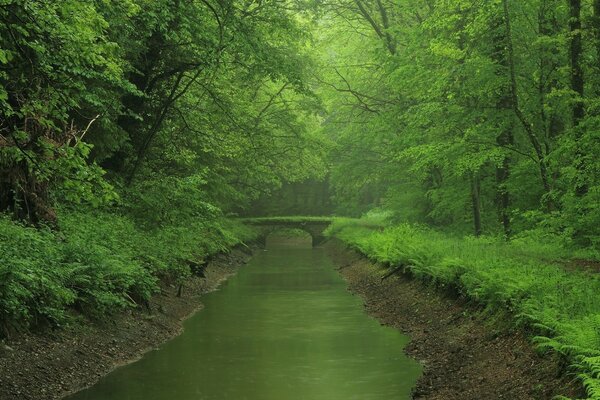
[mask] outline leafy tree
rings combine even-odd
[[[92,122],[100,115],[111,109],[114,100],[102,94],[132,91],[131,85],[123,78],[124,61],[115,52],[116,45],[104,34],[109,24],[90,2],[73,0],[54,2],[16,0],[3,2],[0,8],[0,17],[3,23],[0,29],[0,167],[0,208],[12,210],[17,216],[35,223],[43,221],[54,222],[55,216],[50,205],[50,191],[55,185],[68,192],[67,197],[77,200],[98,195],[91,187],[101,179],[102,170],[84,161],[90,149],[82,140]],[[75,125],[72,115],[93,104],[95,114],[83,115],[84,126]]]
[[[597,179],[594,156],[597,109],[596,104],[598,41],[598,5],[594,2],[548,0],[483,2],[472,0],[449,2],[416,0],[400,4],[362,1],[327,4],[328,15],[319,25],[322,71],[317,78],[329,113],[322,130],[334,139],[332,186],[338,189],[336,198],[341,208],[360,213],[373,206],[386,206],[394,209],[399,220],[405,218],[463,231],[470,225],[473,234],[501,232],[506,237],[539,224],[588,244],[599,236],[588,217],[594,220]],[[585,227],[575,220],[585,220]]]

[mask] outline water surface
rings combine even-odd
[[[144,356],[140,361],[117,369],[91,388],[72,396],[68,400],[389,400],[406,400],[410,398],[410,391],[421,371],[420,366],[401,352],[408,339],[392,328],[383,327],[364,313],[360,299],[351,295],[323,249],[296,245],[269,244],[268,250],[259,253],[218,291],[203,297],[205,308],[187,321],[182,335]]]

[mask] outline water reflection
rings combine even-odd
[[[260,253],[219,291],[205,296],[205,309],[186,322],[184,334],[166,344],[158,351],[151,352],[138,362],[118,369],[92,388],[72,396],[68,400],[352,400],[410,399],[410,389],[420,373],[420,366],[403,355],[402,348],[408,340],[395,330],[381,326],[363,313],[360,300],[347,292],[343,281],[333,269],[330,261],[322,249],[312,248],[309,241],[285,241],[271,236],[266,251]]]

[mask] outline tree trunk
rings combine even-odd
[[[389,21],[386,9],[381,1],[377,0],[378,9],[382,20],[382,27],[369,12],[361,0],[353,0],[358,9],[359,14],[366,20],[373,29],[379,38],[383,40],[390,54],[395,55],[396,53],[396,44],[394,39],[387,29],[389,26]]]
[[[516,77],[514,54],[510,15],[508,5],[508,0],[502,0],[503,7],[506,41],[506,52],[510,78],[511,106],[517,118],[520,122],[535,152],[537,159],[539,171],[545,193],[549,194],[551,190],[545,151],[543,146],[532,124],[520,108],[517,82]],[[548,199],[546,206],[548,210],[552,210],[553,206],[551,199]]]
[[[499,222],[501,223],[505,237],[507,238],[511,236],[511,230],[509,210],[510,204],[510,194],[507,187],[507,183],[510,175],[510,157],[505,156],[500,166],[496,166],[496,202]],[[499,142],[509,141],[504,137],[502,136],[498,138]]]
[[[584,81],[583,72],[581,64],[582,49],[581,16],[581,0],[569,0],[569,5],[570,17],[569,21],[570,41],[570,52],[571,75],[571,88],[575,93],[577,97],[573,103],[572,110],[573,126],[577,126],[584,117],[584,106],[583,102],[584,88]]]
[[[593,0],[593,18],[592,22],[595,42],[596,56],[596,66],[600,68],[600,0]],[[596,93],[600,95],[600,87],[596,88]]]
[[[502,159],[496,167],[496,204],[498,219],[501,225],[505,236],[509,238],[511,231],[509,214],[510,200],[510,194],[507,187],[508,180],[510,176],[511,159],[508,154],[504,154]],[[514,125],[514,115],[509,111],[513,108],[511,92],[510,76],[502,76],[501,79],[505,82],[496,105],[498,113],[506,116],[505,123],[499,126],[500,131],[496,138],[497,145],[502,149],[506,149],[514,146],[514,137],[513,133]],[[494,58],[496,63],[504,68],[502,73],[510,68],[509,57],[506,52],[507,44],[510,39],[507,31],[502,28],[505,24],[501,17],[498,22],[498,33],[495,38],[494,49]]]
[[[478,173],[472,173],[470,178],[471,188],[471,199],[473,215],[474,232],[475,236],[479,237],[482,233],[481,214],[480,186],[480,179]]]
[[[581,131],[578,127],[585,114],[583,99],[584,93],[584,78],[581,64],[582,52],[581,0],[569,0],[569,16],[570,46],[569,50],[571,70],[571,88],[575,93],[576,97],[573,102],[572,111],[572,121],[574,130],[575,138],[578,142],[581,138]],[[584,174],[585,164],[583,160],[583,156],[584,152],[580,143],[576,143],[576,168],[578,171],[578,176],[575,183],[575,193],[578,197],[582,197],[587,193],[588,189]],[[596,11],[596,1],[594,1],[594,11]]]

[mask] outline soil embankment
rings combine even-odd
[[[134,310],[118,315],[112,320],[99,325],[95,324],[62,331],[25,335],[0,346],[0,400],[55,400],[93,384],[116,367],[135,360],[167,340],[181,333],[183,321],[202,307],[201,295],[215,289],[241,266],[247,262],[250,256],[245,252],[237,249],[228,254],[220,255],[210,262],[205,271],[206,278],[192,278],[185,283],[181,297],[177,296],[177,287],[166,286],[150,300],[150,311]]]
[[[552,399],[556,394],[576,398],[583,396],[580,386],[572,378],[564,377],[555,359],[538,355],[523,332],[503,328],[464,300],[427,286],[404,275],[398,274],[382,280],[383,268],[373,264],[360,254],[347,250],[341,242],[333,240],[325,244],[341,274],[347,280],[350,290],[364,299],[366,311],[382,323],[399,329],[412,338],[405,352],[423,363],[425,370],[413,392],[413,399],[446,400],[505,400]]]
[[[506,400],[550,399],[556,395],[582,398],[581,387],[563,374],[554,359],[536,354],[526,336],[519,331],[510,331],[491,321],[466,301],[441,292],[403,275],[395,275],[383,280],[383,269],[367,260],[361,255],[346,249],[340,241],[332,240],[326,244],[341,274],[347,280],[350,290],[364,298],[366,311],[384,324],[396,327],[411,337],[411,342],[406,349],[407,354],[422,362],[426,370],[413,391],[414,399],[447,400]],[[117,366],[130,362],[181,332],[183,320],[201,307],[201,295],[214,289],[248,260],[249,255],[237,250],[218,257],[207,266],[206,279],[194,278],[186,283],[182,297],[177,297],[177,287],[166,287],[150,301],[151,311],[135,310],[122,314],[107,323],[39,335],[26,335],[0,346],[0,400],[54,400],[92,384]]]

